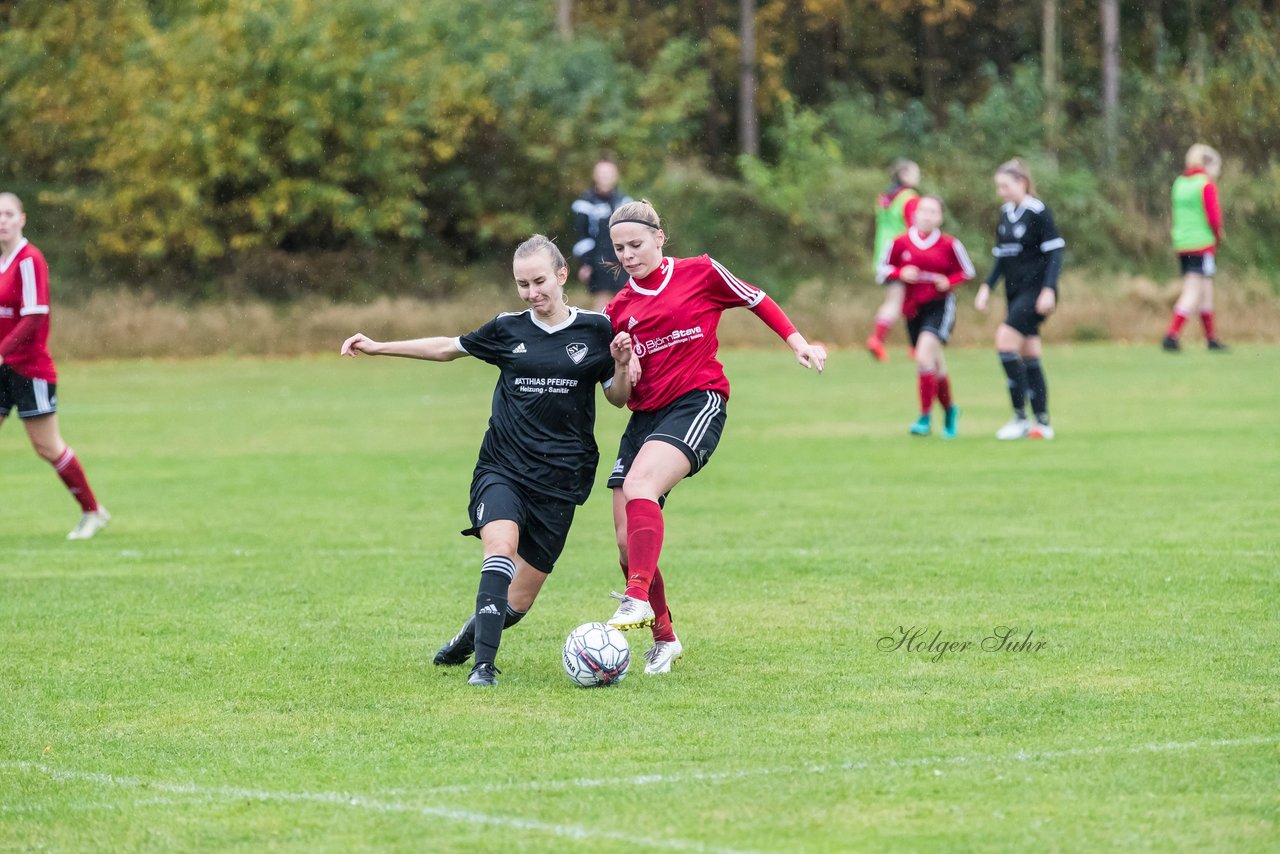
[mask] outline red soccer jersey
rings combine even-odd
[[[739,280],[715,260],[704,255],[693,258],[664,258],[657,268],[642,280],[632,278],[606,309],[615,333],[626,331],[632,335],[634,354],[640,358],[642,373],[628,401],[628,407],[639,412],[658,410],[692,390],[712,390],[728,398],[729,382],[717,358],[718,342],[716,333],[721,314],[727,309],[742,306],[756,308],[766,296],[762,290]]]
[[[24,239],[12,253],[0,259],[0,350],[4,364],[25,377],[56,383],[56,371],[47,347],[49,327],[48,267],[41,252]],[[24,321],[27,325],[16,340],[9,337]]]
[[[904,234],[894,239],[881,260],[877,279],[881,282],[900,278],[902,267],[914,266],[924,273],[945,274],[952,288],[974,277],[975,270],[967,252],[959,240],[938,230],[933,231],[926,239],[913,226]],[[909,318],[914,317],[919,307],[933,300],[945,298],[948,292],[940,292],[933,281],[919,281],[912,283],[904,283],[906,287],[902,314]]]

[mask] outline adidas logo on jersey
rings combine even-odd
[[[522,354],[527,353],[527,348],[523,342],[520,342],[511,352],[514,354]]]
[[[476,613],[479,615],[499,615],[500,613],[494,604],[487,604]]]
[[[628,322],[628,331],[636,326],[638,322],[634,316],[631,316]]]
[[[580,343],[573,343],[566,346],[566,350],[570,358],[575,365],[581,363],[587,354],[588,350],[587,345]]]

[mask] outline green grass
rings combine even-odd
[[[498,690],[468,690],[464,671],[433,669],[429,658],[473,604],[479,545],[457,535],[494,376],[485,365],[323,360],[73,363],[62,370],[62,424],[116,522],[94,542],[64,543],[75,508],[12,420],[0,432],[4,523],[0,543],[0,850],[650,850],[1190,849],[1273,850],[1280,844],[1280,603],[1278,348],[1246,347],[1219,359],[1197,350],[1173,358],[1150,347],[1053,348],[1046,360],[1059,437],[1054,443],[998,443],[990,437],[1006,416],[1001,371],[990,351],[951,353],[963,435],[955,442],[909,439],[915,380],[900,351],[883,367],[859,353],[837,353],[826,376],[804,375],[782,351],[725,353],[734,388],[727,431],[712,466],[673,494],[663,564],[686,655],[668,679],[633,673],[617,689],[575,690],[560,670],[559,645],[572,626],[608,615],[618,578],[604,489],[581,510],[566,553],[530,617],[505,637]],[[963,651],[942,657],[878,650],[877,640],[904,625],[977,642],[1004,624],[1046,643],[1038,653]],[[611,410],[600,416],[601,445],[610,459],[624,416]]]

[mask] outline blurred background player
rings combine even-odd
[[[931,412],[935,398],[944,410],[943,439],[956,438],[959,410],[954,403],[943,351],[954,327],[956,310],[953,288],[975,277],[975,271],[967,252],[959,240],[942,232],[943,208],[941,200],[931,195],[920,198],[915,217],[915,224],[893,241],[878,275],[879,282],[899,281],[906,285],[902,311],[907,320],[907,331],[917,364],[920,416],[910,427],[912,435],[925,436],[931,434]]]
[[[1196,144],[1191,146],[1186,155],[1186,171],[1175,180],[1172,187],[1172,241],[1179,258],[1183,281],[1183,287],[1162,345],[1165,350],[1175,352],[1180,350],[1180,334],[1187,319],[1193,311],[1199,311],[1208,349],[1212,351],[1224,351],[1228,349],[1216,336],[1213,302],[1214,278],[1216,271],[1216,250],[1223,237],[1223,223],[1215,181],[1220,175],[1222,162],[1219,153],[1208,145]]]
[[[436,665],[461,665],[475,652],[475,663],[467,680],[472,686],[496,686],[496,657],[503,629],[515,624],[528,612],[564,547],[577,505],[584,503],[590,493],[599,456],[594,434],[596,383],[603,385],[607,400],[620,408],[631,391],[626,367],[631,358],[629,334],[613,335],[605,315],[569,307],[564,301],[564,286],[569,274],[563,255],[549,239],[537,234],[518,246],[512,265],[517,291],[530,310],[502,313],[476,331],[457,338],[437,337],[382,343],[358,333],[344,341],[340,353],[397,356],[444,362],[470,355],[500,368],[489,422],[474,471],[469,506],[470,527],[462,533],[480,537],[484,548],[475,612],[459,633],[436,654]]]
[[[722,312],[733,307],[747,306],[790,346],[802,367],[824,369],[826,350],[805,340],[774,300],[759,289],[740,280],[710,257],[673,258],[662,255],[666,238],[658,213],[646,200],[621,206],[610,219],[610,232],[619,261],[631,279],[607,309],[615,332],[630,332],[638,370],[627,406],[633,410],[607,484],[613,491],[614,520],[626,590],[609,624],[622,630],[651,625],[655,644],[645,654],[647,674],[666,673],[684,650],[673,629],[658,562],[664,535],[662,501],[682,479],[700,472],[716,448],[725,424],[729,383],[718,360],[716,331]]]
[[[112,517],[97,501],[78,458],[60,435],[57,416],[56,369],[47,346],[49,331],[49,271],[42,253],[22,236],[27,219],[20,199],[12,193],[0,193],[0,425],[15,407],[36,453],[51,464],[83,511],[79,522],[66,538],[73,540],[90,539],[103,528]]]
[[[571,252],[581,263],[578,272],[578,279],[587,286],[592,302],[592,309],[601,313],[627,280],[617,263],[617,259],[608,235],[608,220],[618,206],[633,201],[618,189],[619,171],[617,164],[610,158],[604,156],[593,166],[592,187],[585,191],[573,204],[576,241]]]
[[[1055,308],[1065,240],[1060,236],[1049,208],[1035,196],[1030,170],[1021,159],[1013,159],[1001,165],[994,176],[997,192],[1002,201],[993,252],[996,264],[975,297],[975,307],[985,312],[992,289],[1003,275],[1006,283],[1007,316],[997,329],[995,343],[1007,380],[1013,411],[1013,418],[995,434],[999,440],[1029,438],[1052,439],[1055,434],[1049,420],[1047,385],[1041,362],[1042,348],[1039,327]],[[1035,415],[1034,425],[1026,417],[1025,406],[1028,396]]]
[[[885,255],[895,239],[903,234],[912,225],[919,200],[917,189],[921,178],[919,165],[909,159],[897,159],[892,165],[890,171],[891,186],[877,199],[873,258],[877,269],[883,264]],[[866,341],[866,347],[877,361],[887,361],[888,355],[884,343],[889,330],[901,314],[905,289],[900,281],[884,282],[884,299],[876,313],[873,333]]]

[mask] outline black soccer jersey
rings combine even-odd
[[[1042,287],[1056,288],[1061,256],[1065,241],[1059,234],[1051,212],[1043,202],[1031,196],[1026,196],[1020,205],[1004,204],[1001,209],[999,223],[996,230],[996,244],[992,251],[997,262],[986,282],[994,286],[1001,275],[1005,276],[1007,294],[1010,298],[1021,292],[1033,289],[1038,292]]]
[[[606,315],[570,308],[570,318],[553,328],[541,322],[530,311],[500,314],[479,329],[457,339],[456,344],[461,351],[498,367],[501,373],[494,392],[491,417],[479,454],[476,471],[493,471],[514,479],[532,490],[579,504],[585,503],[592,485],[599,456],[594,436],[596,383],[608,386],[614,374],[614,362],[610,353],[611,325]]]

